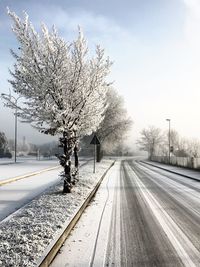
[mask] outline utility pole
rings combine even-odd
[[[8,103],[10,102],[11,104],[11,99],[13,98],[15,102],[15,114],[14,112],[15,118],[15,125],[14,130],[15,128],[14,141],[14,161],[16,164],[17,158],[17,108],[18,110],[17,104],[18,100],[22,97],[20,96],[16,98],[10,94],[8,94],[2,93],[1,95],[3,99],[7,101]]]
[[[168,136],[169,146],[169,152],[168,159],[170,165],[170,159],[171,149],[171,145],[170,141],[171,137],[171,124],[170,126],[171,119],[166,119],[167,122],[168,120],[169,126]]]
[[[15,160],[15,164],[17,160],[17,108],[16,106],[15,113],[15,156],[14,154]],[[17,101],[16,99],[16,103],[17,105]]]

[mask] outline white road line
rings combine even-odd
[[[162,207],[139,178],[137,176],[133,169],[127,164],[126,165],[127,169],[132,173],[136,182],[140,189],[143,196],[150,208],[151,208],[152,212],[160,224],[165,233],[169,239],[174,248],[182,261],[184,265],[188,267],[188,266],[192,267],[199,266],[200,253],[183,232],[173,220],[169,215]],[[196,259],[196,263],[195,264],[195,259]],[[198,265],[196,265],[197,262]]]

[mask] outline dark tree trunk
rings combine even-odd
[[[65,166],[64,169],[65,176],[64,177],[63,193],[70,193],[71,191],[72,186],[71,183],[71,161],[69,160]]]
[[[71,191],[72,186],[71,171],[71,159],[74,143],[72,135],[70,132],[63,132],[63,137],[60,138],[60,147],[63,147],[63,155],[57,155],[60,161],[60,164],[64,169],[62,176],[64,178],[63,193],[70,193]]]
[[[79,166],[78,151],[78,146],[76,142],[76,145],[74,147],[74,157],[75,163],[74,161],[75,167],[73,175],[73,183],[75,184],[77,180],[78,182],[78,176]]]
[[[70,193],[71,191],[72,186],[71,171],[71,159],[73,146],[73,142],[71,134],[69,133],[64,132],[63,134],[63,138],[64,144],[63,142],[64,147],[63,147],[65,159],[64,166],[64,180],[63,193]]]
[[[78,179],[78,169],[79,165],[78,154],[78,144],[77,140],[76,133],[75,131],[71,132],[65,132],[63,133],[63,137],[60,138],[60,145],[63,149],[63,155],[56,155],[59,159],[60,160],[60,164],[64,169],[62,176],[64,178],[63,193],[70,193],[72,188],[72,186]],[[71,157],[74,152],[75,162],[75,164],[73,170],[72,172],[72,170]]]
[[[74,152],[75,162],[75,167],[78,168],[79,164],[78,153],[78,149],[77,144],[74,148]]]
[[[63,148],[63,155],[56,155],[59,159],[60,160],[60,164],[64,169],[62,176],[64,178],[63,193],[70,193],[72,188],[72,185],[76,183],[77,180],[78,182],[78,169],[79,165],[78,154],[78,143],[75,130],[70,132],[65,132],[63,133],[63,137],[60,138],[60,144],[59,146]],[[73,152],[75,161],[74,163],[74,167],[72,169],[71,159]]]

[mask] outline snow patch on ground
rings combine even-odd
[[[96,173],[93,175],[93,162],[90,162],[80,169],[79,181],[73,189],[72,194],[62,194],[63,183],[62,181],[57,185],[45,192],[39,197],[33,200],[28,204],[6,220],[0,224],[0,267],[7,267],[36,266],[36,263],[52,240],[56,237],[66,221],[70,221],[74,214],[97,183],[101,177],[111,164],[112,160],[103,160],[102,162],[97,164]]]

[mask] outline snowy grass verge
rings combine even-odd
[[[112,162],[111,160],[103,160],[101,163],[97,164],[96,174],[92,174],[93,168],[93,163],[91,162],[81,168],[79,181],[73,189],[72,194],[62,194],[63,183],[62,181],[57,185],[45,192],[37,198],[33,200],[23,208],[4,222],[0,224],[0,266],[5,267],[36,266],[37,262],[53,239],[57,236],[67,221],[69,222],[90,193],[106,170],[108,169]]]

